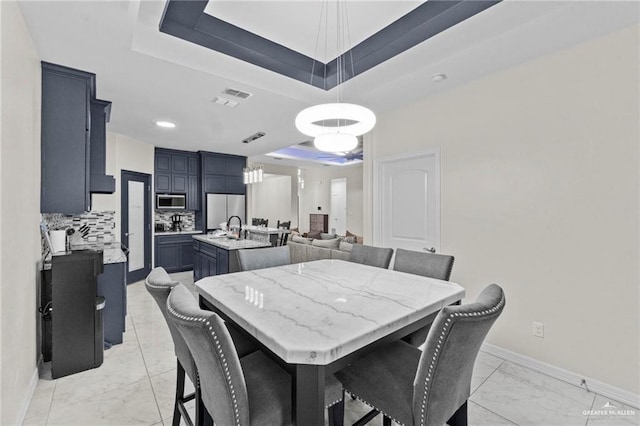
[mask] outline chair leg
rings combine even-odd
[[[180,424],[181,413],[179,407],[182,400],[184,396],[185,376],[186,375],[184,369],[178,360],[177,363],[177,371],[176,386],[174,406],[174,411],[173,415],[172,426],[179,426]]]
[[[343,392],[342,399],[338,402],[328,408],[328,414],[329,426],[343,426],[344,422],[344,390]]]
[[[386,416],[383,416],[383,426],[391,426],[392,422],[390,418]]]
[[[457,411],[453,415],[447,422],[448,425],[453,426],[468,426],[467,409],[467,400],[465,403],[459,407]]]

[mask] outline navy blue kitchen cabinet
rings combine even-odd
[[[226,154],[220,154],[200,151],[201,162],[203,193],[235,194],[244,195],[246,191],[243,181],[243,170],[246,164],[246,157]]]
[[[41,212],[73,214],[90,210],[90,125],[91,115],[90,102],[95,96],[95,74],[48,63],[42,62],[41,158]]]
[[[122,343],[125,330],[126,302],[126,262],[120,262],[122,263],[104,264],[104,272],[98,276],[97,283],[97,295],[104,297],[106,303],[103,311],[104,331],[104,340],[113,345]]]
[[[184,234],[180,235],[157,235],[155,238],[155,267],[162,267],[169,273],[184,271],[193,269],[194,265],[194,259],[193,240],[191,234]]]
[[[169,193],[186,194],[186,209],[196,211],[200,209],[199,172],[199,163],[197,154],[193,152],[156,148],[155,153],[155,193]]]
[[[90,192],[94,193],[111,194],[115,192],[115,181],[114,177],[106,174],[106,124],[110,121],[111,106],[111,102],[97,99],[92,99],[90,105],[91,111],[90,134]]]
[[[193,271],[194,281],[210,276],[220,275],[240,271],[237,255],[237,250],[228,251],[228,250],[203,242],[194,239],[193,243],[194,267]]]

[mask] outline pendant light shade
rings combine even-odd
[[[357,137],[370,131],[375,126],[376,120],[375,114],[368,108],[354,104],[342,102],[342,84],[350,62],[352,76],[356,75],[353,66],[353,55],[351,47],[346,43],[350,41],[348,19],[345,0],[337,0],[336,7],[336,29],[337,33],[336,72],[336,102],[316,105],[303,110],[296,116],[295,121],[296,128],[302,133],[315,138],[314,144],[318,150],[330,152],[348,152],[357,147],[358,143]],[[321,32],[323,19],[323,11],[328,9],[328,0],[324,0],[316,42],[316,51]],[[328,32],[329,26],[325,15],[325,36]],[[312,68],[312,75],[315,64],[315,59]],[[324,64],[325,72],[328,65]]]
[[[315,147],[319,150],[327,152],[347,152],[352,150],[357,147],[358,143],[357,137],[351,134],[334,132],[336,133],[327,133],[316,136],[314,142]]]

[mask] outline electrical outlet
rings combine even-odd
[[[532,324],[532,333],[535,337],[544,338],[544,323],[534,322]]]

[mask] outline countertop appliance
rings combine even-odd
[[[231,216],[238,216],[242,222],[245,222],[245,195],[212,194],[208,194],[206,199],[207,217],[206,225],[208,230],[220,229],[220,223],[226,223]]]
[[[171,225],[171,230],[177,232],[182,231],[182,215],[178,214],[174,214],[176,215],[171,216],[172,226]]]
[[[169,210],[186,210],[186,195],[182,194],[156,194],[156,209]]]

